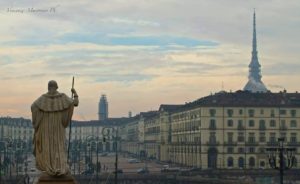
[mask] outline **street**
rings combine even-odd
[[[122,172],[131,173],[137,173],[138,170],[147,167],[148,171],[153,173],[154,172],[160,172],[160,171],[163,166],[162,164],[156,163],[154,162],[156,161],[145,161],[137,159],[132,157],[128,157],[124,156],[126,154],[119,154],[118,157],[118,170],[122,169]],[[98,158],[98,162],[100,163],[99,167],[101,167],[101,173],[108,172],[114,172],[115,170],[115,154],[113,153],[108,153],[107,155],[103,156],[104,154],[99,153]],[[71,168],[71,172],[74,176],[74,174],[78,174],[89,170],[89,169],[88,165],[84,163],[84,159],[82,156],[80,164],[80,168],[79,168],[77,163],[72,165]],[[95,154],[93,156],[93,163],[96,167],[97,158]],[[130,163],[130,160],[135,160],[135,163]]]
[[[154,162],[152,161],[147,161],[145,162],[141,161],[138,163],[129,163],[128,160],[133,158],[131,157],[124,157],[124,156],[120,154],[118,157],[118,169],[122,169],[123,171],[124,172],[129,173],[129,172],[133,173],[137,173],[137,170],[146,166],[150,172],[160,172],[162,165]],[[108,170],[106,171],[110,172],[115,170],[115,155],[110,155],[106,156],[102,156],[98,158],[101,164],[101,172],[103,172],[103,170],[104,166],[108,168]]]

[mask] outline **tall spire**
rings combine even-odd
[[[245,87],[244,86],[244,90],[247,90],[253,92],[265,92],[269,91],[267,89],[261,80],[262,76],[261,77],[261,72],[260,68],[261,66],[259,63],[257,53],[257,48],[256,29],[256,16],[255,11],[254,9],[253,18],[253,30],[252,49],[252,56],[251,61],[249,65],[249,74],[248,78],[249,80]]]
[[[253,33],[252,48],[252,57],[254,53],[255,54],[257,58],[257,47],[256,32],[256,19],[255,10],[254,8],[253,21]]]

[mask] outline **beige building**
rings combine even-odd
[[[161,141],[160,138],[161,134],[160,125],[160,120],[159,113],[155,111],[153,111],[148,114],[142,115],[144,120],[144,150],[148,158],[156,159],[160,159],[160,145]]]
[[[139,157],[143,157],[146,156],[151,158],[155,158],[159,157],[160,153],[160,122],[158,117],[159,113],[158,111],[150,111],[148,112],[142,112],[138,115],[134,117],[129,119],[130,122],[121,126],[120,130],[120,135],[122,139],[121,144],[121,151],[130,153],[135,155]]]
[[[284,137],[288,146],[298,147],[299,143],[299,132],[300,94],[296,93],[254,93],[239,91],[235,93],[220,93],[202,98],[192,103],[186,105],[181,109],[171,115],[172,123],[172,132],[171,157],[174,161],[186,165],[206,168],[269,168],[267,155],[264,148],[277,144],[277,138]],[[300,154],[297,153],[297,161]]]
[[[28,119],[20,118],[4,117],[0,117],[0,141],[6,141],[4,142],[12,141],[12,146],[18,146],[18,149],[24,149],[30,150],[32,147],[33,130],[31,121]]]
[[[204,97],[191,103],[179,106],[165,105],[161,106],[158,114],[153,114],[142,120],[135,120],[134,128],[130,130],[136,135],[138,135],[140,130],[137,122],[143,121],[144,127],[144,137],[137,136],[131,141],[131,146],[128,150],[124,144],[122,149],[131,152],[132,149],[136,155],[136,150],[145,150],[147,156],[160,160],[189,166],[205,168],[268,168],[269,166],[267,155],[265,148],[271,146],[276,146],[278,137],[285,137],[285,146],[297,148],[300,144],[299,130],[300,114],[300,94],[283,92],[277,93],[252,93],[245,91],[238,91],[234,93],[221,92],[216,94]],[[139,146],[142,140],[134,140],[144,138],[144,149]],[[299,160],[299,150],[297,150],[296,156],[296,160]],[[141,115],[138,119],[142,119]]]
[[[140,116],[137,116],[131,119],[133,120],[128,123],[121,126],[120,125],[119,131],[120,129],[121,144],[121,148],[122,152],[126,152],[134,154],[139,155],[141,143],[140,141],[144,140],[143,139],[139,139],[139,126]]]
[[[71,144],[79,145],[79,143],[82,145],[86,145],[90,142],[91,144],[95,144],[95,142],[98,142],[98,151],[101,152],[111,152],[115,151],[115,142],[116,132],[118,129],[118,134],[122,135],[121,134],[122,128],[121,124],[127,124],[127,123],[129,119],[127,118],[109,118],[105,120],[83,121],[72,121],[71,134]],[[69,131],[69,127],[67,127],[66,130],[67,141],[68,141]],[[81,150],[82,148],[86,146],[81,146]]]

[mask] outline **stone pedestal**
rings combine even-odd
[[[71,175],[61,176],[58,177],[50,176],[46,174],[42,174],[39,178],[37,183],[35,184],[78,184],[75,180]]]

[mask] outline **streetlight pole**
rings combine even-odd
[[[0,141],[1,145],[0,143],[0,184],[2,180],[2,171],[5,171],[5,174],[8,174],[8,163],[11,168],[11,159],[8,158],[9,155],[11,158],[11,154],[8,154],[8,148],[11,148],[12,140],[10,137],[2,137]],[[2,152],[4,149],[4,156],[3,154],[2,156]],[[3,158],[1,157],[3,156]],[[8,161],[9,159],[9,163]]]
[[[99,142],[99,138],[98,136],[96,137],[91,135],[87,137],[86,136],[86,140],[88,140],[88,138],[92,138],[96,139],[94,141],[96,144],[96,183],[98,184],[98,179],[99,163],[98,149],[98,145],[100,141]],[[91,155],[90,153],[91,157],[91,163],[93,159],[92,158],[92,152],[91,148],[92,150],[92,146],[90,143],[90,149]],[[90,141],[93,142],[93,141],[94,140]]]
[[[8,160],[10,160],[9,164],[10,172],[10,178],[11,180],[12,172],[12,145],[10,145],[10,159]]]
[[[87,170],[87,146],[88,144],[86,140],[85,143],[85,158],[84,156],[85,162],[85,170]]]
[[[117,177],[118,173],[118,139],[117,141],[118,137],[118,127],[116,130],[115,144],[116,148],[115,146],[116,151],[115,164],[115,173],[116,171],[115,176],[115,184],[117,184],[118,175]]]
[[[11,172],[12,158],[13,160],[12,155],[13,155],[12,146],[13,146],[11,142],[10,148],[9,161],[9,177],[11,180]]]
[[[18,138],[16,145],[15,155],[16,167],[16,173],[18,177],[18,172],[19,168],[18,170],[19,164],[18,166],[19,161],[18,163],[19,159],[18,161],[19,152],[18,151],[19,146],[18,142],[19,144],[19,140]]]
[[[25,147],[25,163],[24,161],[25,165],[25,169],[24,167],[25,171],[25,175],[27,175],[28,166],[27,168],[28,164],[28,145],[25,143],[27,142],[24,143]]]
[[[88,138],[91,136],[87,136],[85,139],[85,172],[90,168],[88,166],[90,153],[88,152],[90,149],[88,151],[88,147],[89,149],[91,145],[90,144],[88,141]]]
[[[76,171],[75,173],[76,170],[76,166],[75,168],[76,164],[76,157],[77,159],[76,150],[76,144],[75,140],[69,145],[71,145],[72,153],[72,157],[73,171],[75,177]]]
[[[2,155],[1,157],[2,153],[2,147],[0,147],[0,182],[2,181],[1,177],[2,179]],[[2,141],[1,143],[3,143]],[[1,145],[0,144],[0,146],[1,146]]]
[[[96,183],[98,184],[98,170],[99,172],[98,164],[99,166],[98,161],[99,163],[98,158],[98,140],[99,142],[98,137],[97,135],[96,148],[96,158],[97,156],[96,163]]]
[[[5,161],[7,158],[7,149],[8,143],[9,145],[11,140],[10,138],[6,138],[9,140],[6,140],[2,138],[0,141],[0,184],[2,180],[2,171],[4,171],[4,167],[6,172],[7,168],[6,170],[7,167],[6,162],[4,166],[4,161],[7,162]],[[4,156],[2,153],[2,151],[4,151]],[[1,157],[3,156],[3,158]]]
[[[283,183],[284,170],[287,170],[293,167],[295,160],[295,155],[296,149],[294,148],[284,148],[283,144],[284,140],[284,138],[278,138],[278,140],[279,146],[277,147],[266,148],[266,150],[268,153],[269,162],[270,166],[274,169],[279,170],[280,174],[280,184],[284,184]],[[276,164],[277,161],[276,156],[277,158],[276,153],[278,153],[279,151],[279,168]],[[285,160],[284,155],[285,152],[288,160]]]
[[[82,142],[80,138],[79,142],[80,141],[78,146],[79,148],[79,156],[78,169],[78,173],[80,179],[81,170],[80,166],[81,160],[81,144]]]
[[[117,128],[113,128],[113,130],[115,133],[115,137],[113,137],[113,145],[115,145],[115,184],[119,183],[118,182],[118,138],[119,140],[118,131],[118,126]],[[106,126],[102,129],[102,133],[104,140],[104,142],[109,139],[109,131]]]
[[[23,164],[19,165],[19,164],[23,162],[24,158],[22,157],[24,157],[23,148],[23,143],[21,139],[19,138],[17,141],[15,155],[16,159],[15,157],[17,168],[16,167],[17,175],[18,177],[19,173],[20,167],[21,169],[21,173],[22,175]]]
[[[279,154],[280,158],[279,156],[280,162],[280,169],[279,167],[280,173],[280,183],[283,184],[283,173],[284,175],[283,169],[285,168],[282,168],[286,165],[284,165],[283,150],[283,141],[285,140],[282,140],[282,141],[278,139],[280,146],[279,144],[280,148],[280,154],[279,152],[280,156]]]

